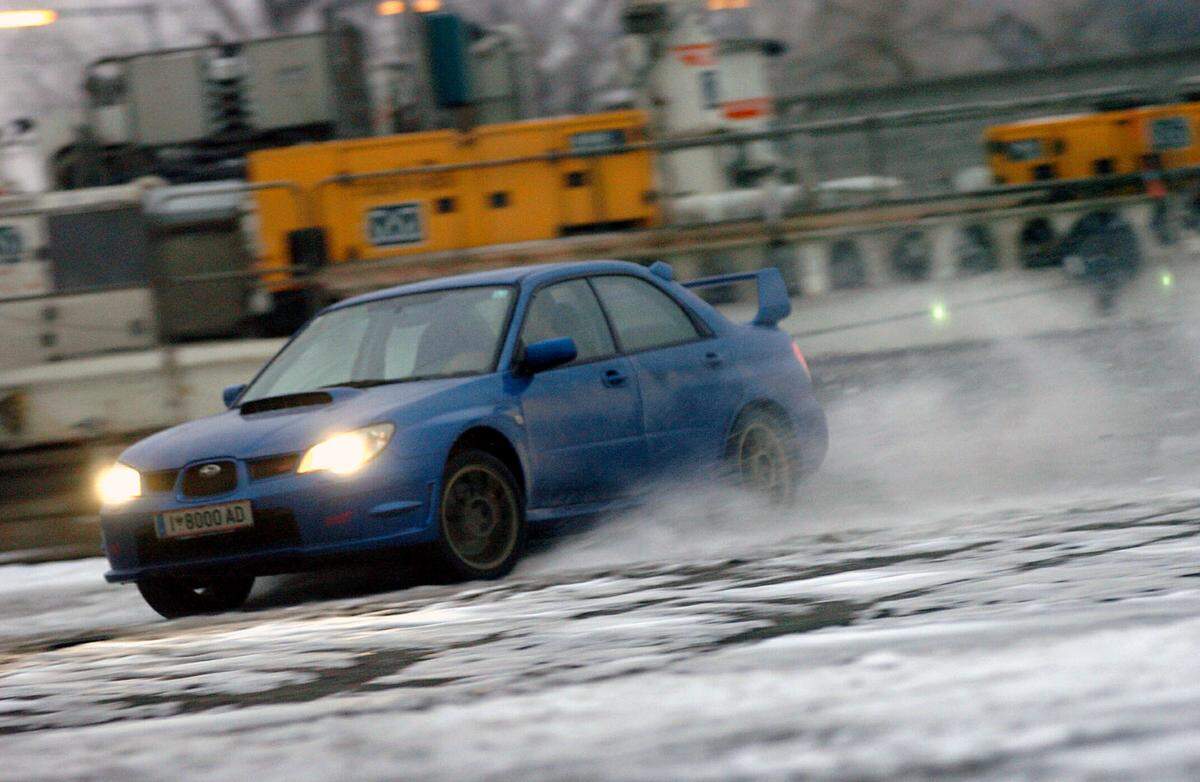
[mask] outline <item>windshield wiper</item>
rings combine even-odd
[[[351,380],[323,385],[319,389],[344,388],[363,389],[404,382],[404,379],[365,379],[361,380]]]
[[[364,389],[387,385],[410,383],[432,380],[441,380],[476,376],[482,373],[472,370],[460,372],[440,374],[418,375],[400,378],[388,379],[373,379],[351,380],[323,385],[316,390],[322,390],[334,388],[343,388]]]

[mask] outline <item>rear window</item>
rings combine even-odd
[[[602,276],[591,279],[610,318],[621,349],[627,352],[633,352],[682,343],[696,339],[700,336],[692,320],[677,302],[648,282],[627,276]]]

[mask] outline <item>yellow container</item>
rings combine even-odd
[[[602,150],[645,140],[646,115],[631,111],[538,120],[480,127],[468,133],[439,131],[289,147],[251,154],[247,173],[252,184],[279,183],[277,187],[256,191],[262,267],[284,270],[292,265],[288,235],[302,228],[322,228],[331,264],[552,238],[581,231],[618,227],[645,227],[659,223],[652,152],[645,150],[608,154]],[[550,160],[538,159],[553,152],[561,155]]]
[[[1140,156],[1158,155],[1164,169],[1200,166],[1200,102],[1138,108],[1128,112]]]
[[[1041,180],[1078,179],[1107,175],[1137,173],[1151,168],[1151,155],[1157,155],[1164,169],[1200,166],[1200,103],[1183,103],[1032,120],[989,128],[985,135],[990,166],[999,183],[1022,184]]]
[[[486,164],[466,171],[470,206],[468,213],[472,226],[471,246],[479,246],[529,241],[555,237],[560,220],[558,204],[559,193],[552,163],[528,159],[551,151],[548,132],[552,120],[536,121],[479,127],[463,137],[462,142],[474,162]],[[514,161],[498,165],[497,161]]]
[[[657,221],[657,200],[651,152],[631,152],[630,153],[568,158],[558,163],[560,194],[560,230],[565,233],[592,226],[644,225]],[[647,140],[645,117],[638,112],[586,115],[568,118],[550,128],[551,143],[556,150],[584,151],[615,143],[634,145]]]
[[[987,131],[986,138],[990,167],[1000,184],[1022,184],[1048,180],[1079,179],[1108,175],[1130,173],[1137,170],[1137,157],[1123,112],[1111,112],[1040,119],[994,127]]]

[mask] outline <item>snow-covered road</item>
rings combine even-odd
[[[337,574],[266,584],[250,613],[170,623],[156,622],[131,589],[100,587],[100,562],[0,568],[6,654],[0,660],[0,779],[19,779],[421,779],[995,778],[1195,780],[1200,767],[1200,494],[1142,501],[1106,502],[960,516],[898,528],[823,530],[720,556],[696,556],[683,563],[627,562],[618,567],[563,567],[560,558],[595,541],[561,541],[505,583],[378,592],[382,585],[346,587]],[[341,588],[365,594],[290,605],[295,594]]]
[[[1200,778],[1200,412],[1193,334],[1185,332],[1026,345],[823,368],[834,439],[828,464],[795,513],[782,515],[721,492],[693,489],[578,536],[540,544],[513,576],[495,584],[413,585],[403,573],[361,569],[263,580],[243,613],[166,623],[155,618],[132,588],[105,586],[101,561],[0,567],[0,779],[191,780],[418,779],[896,779],[1195,780]]]

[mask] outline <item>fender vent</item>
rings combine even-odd
[[[301,452],[255,459],[248,462],[250,475],[253,480],[260,480],[294,472],[298,466],[302,455]]]
[[[141,478],[142,488],[149,493],[164,493],[173,491],[180,471],[178,470],[163,470],[158,471],[142,473]]]

